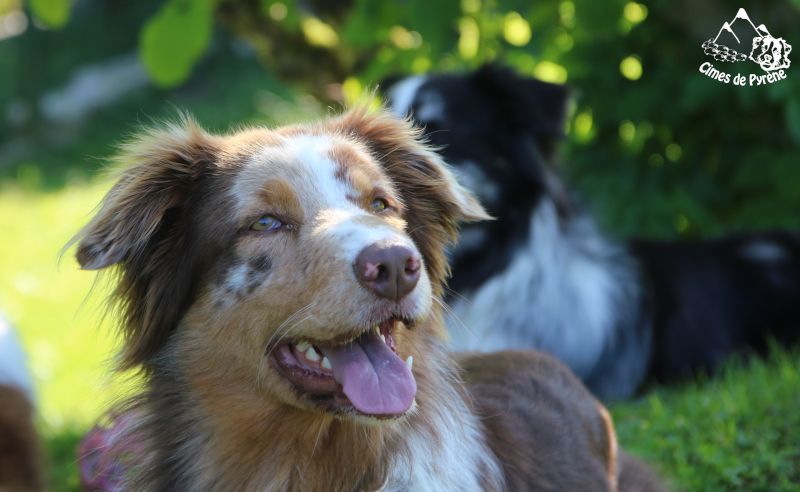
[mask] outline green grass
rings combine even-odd
[[[29,353],[39,395],[40,429],[52,454],[53,486],[54,490],[67,490],[77,482],[72,463],[75,437],[89,426],[114,397],[116,384],[110,376],[110,359],[113,355],[114,345],[110,321],[101,322],[102,291],[87,298],[93,283],[94,274],[80,271],[71,255],[67,255],[59,262],[60,250],[78,229],[99,200],[104,186],[77,184],[57,192],[45,193],[4,186],[0,194],[0,277],[0,307],[20,331],[22,340]]]
[[[706,378],[677,387],[657,389],[638,401],[613,406],[612,410],[621,442],[626,448],[657,466],[680,490],[703,491],[727,491],[731,490],[785,492],[800,490],[800,359],[800,352],[774,349],[768,361],[731,362],[721,375],[710,379]]]
[[[125,385],[110,377],[110,360],[114,351],[112,320],[101,321],[103,290],[100,286],[87,298],[93,283],[94,273],[80,271],[68,252],[58,264],[59,250],[86,220],[108,184],[77,183],[60,191],[27,191],[6,185],[0,194],[0,276],[0,306],[17,326],[30,355],[40,397],[40,427],[49,456],[51,490],[60,491],[78,490],[74,450],[79,437],[114,399]],[[800,467],[800,354],[776,351],[767,363],[732,364],[721,377],[689,383],[679,387],[657,389],[638,401],[612,406],[620,438],[626,448],[652,462],[678,489],[703,491],[742,490],[785,491],[798,490]]]

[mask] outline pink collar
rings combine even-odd
[[[78,461],[81,486],[87,491],[100,492],[120,492],[126,489],[126,484],[133,478],[140,467],[145,453],[141,438],[136,432],[137,424],[141,419],[141,415],[134,411],[118,414],[110,414],[92,428],[81,441],[78,448]]]

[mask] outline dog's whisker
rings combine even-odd
[[[277,327],[270,337],[265,345],[266,349],[269,349],[275,341],[276,336],[280,335],[281,331],[285,328],[284,327],[294,322],[295,318],[301,315],[306,311],[312,308],[315,303],[311,302],[297,310],[289,316]]]
[[[312,302],[304,306],[297,310],[279,325],[277,329],[273,332],[265,345],[265,351],[270,349],[273,345],[279,343],[294,327],[310,318],[308,316],[295,323],[290,326],[286,326],[290,324],[299,316],[313,307],[314,303]],[[256,380],[254,384],[256,389],[258,389],[262,376],[262,371],[268,359],[264,356],[259,362],[256,369]]]
[[[309,460],[313,462],[315,452],[317,448],[321,435],[324,429],[324,425],[319,425],[319,426],[313,447],[311,452],[309,456]]]
[[[299,327],[306,321],[313,318],[313,315],[308,315],[297,321],[292,325],[285,328],[281,334],[276,334],[274,342],[276,344],[278,344],[290,335],[292,331]],[[261,376],[261,369],[266,363],[266,357],[263,357],[258,366],[257,373],[257,377],[260,378]]]
[[[415,233],[425,229],[427,227],[423,225],[419,225],[421,226],[416,226],[416,227],[407,231],[408,234],[411,235]]]
[[[445,291],[467,304],[471,304],[471,300],[462,294],[455,290],[447,286],[445,286]]]
[[[475,331],[460,318],[452,308],[445,302],[437,297],[433,297],[434,302],[441,307],[444,312],[451,318],[461,327],[467,331],[471,337],[475,337],[476,335]]]
[[[294,330],[298,328],[306,321],[315,317],[312,315],[308,315],[297,321],[295,323],[285,329],[284,332],[277,337],[276,343],[279,343],[290,336]]]

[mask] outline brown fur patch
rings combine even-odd
[[[260,191],[260,197],[264,203],[283,215],[288,216],[294,223],[302,223],[304,219],[302,207],[300,201],[293,188],[289,183],[283,180],[274,180],[266,183]]]
[[[333,145],[329,152],[330,157],[337,163],[336,178],[351,185],[358,193],[347,198],[365,209],[369,209],[372,201],[376,198],[382,198],[401,215],[405,212],[403,205],[392,185],[387,180],[371,156],[351,143],[346,144],[341,142]]]
[[[16,388],[0,385],[0,492],[32,492],[43,490],[44,483],[43,479],[42,460],[39,441],[33,423],[33,408],[23,392]]]
[[[519,351],[506,351],[487,355],[466,355],[460,359],[466,384],[485,423],[490,446],[497,455],[505,471],[508,490],[579,490],[594,491],[613,490],[609,480],[607,431],[595,400],[567,368],[551,357],[540,353]]]

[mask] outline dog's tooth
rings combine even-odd
[[[322,359],[321,363],[321,367],[326,370],[332,370],[332,367],[330,362],[326,355]]]
[[[389,341],[388,338],[389,337],[385,335],[381,338],[383,338],[384,343],[388,345]]]
[[[311,346],[307,341],[302,341],[298,343],[297,343],[296,347],[297,351],[302,353],[307,351]]]
[[[307,359],[313,362],[317,362],[320,361],[321,357],[320,356],[317,352],[315,348],[311,347],[309,347],[305,352],[304,354]]]
[[[406,360],[406,365],[408,366],[409,370],[412,370],[413,364],[413,356],[409,355]]]
[[[373,327],[373,331],[374,330],[376,334],[380,335],[380,330],[378,325],[376,325]]]

